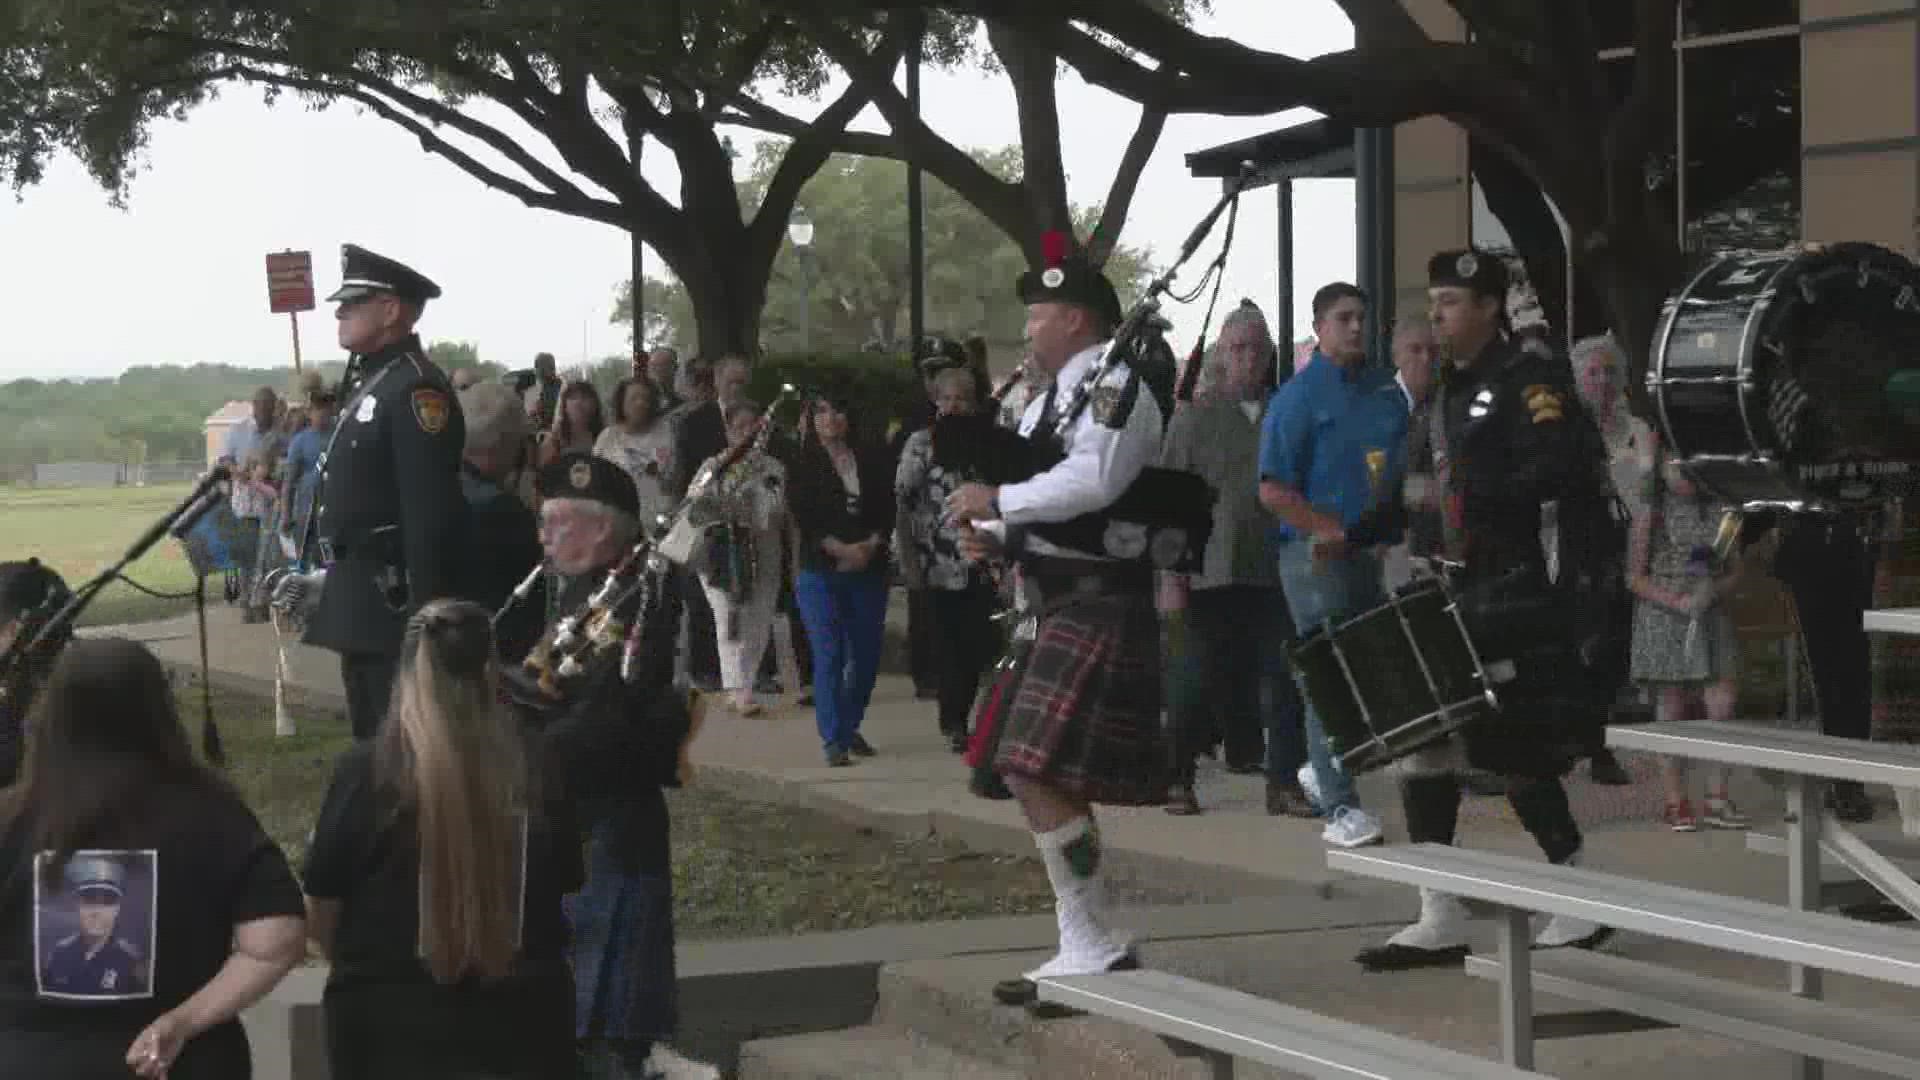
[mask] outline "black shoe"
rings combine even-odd
[[[998,775],[989,773],[984,775],[977,774],[969,783],[969,792],[977,797],[997,801],[1011,800],[1014,796],[1012,792]]]
[[[969,740],[969,735],[966,731],[949,732],[947,736],[949,748],[954,754],[962,754],[966,752]]]
[[[1854,824],[1869,822],[1875,817],[1875,809],[1862,784],[1851,781],[1836,781],[1829,787],[1825,799],[1825,805],[1842,822]]]
[[[1607,786],[1631,786],[1635,781],[1631,774],[1627,772],[1610,750],[1602,749],[1592,754],[1589,764],[1589,775],[1594,783]]]
[[[1461,945],[1430,949],[1397,944],[1386,944],[1362,949],[1354,958],[1366,972],[1385,972],[1460,965],[1471,952],[1470,945]]]
[[[845,767],[853,765],[853,760],[845,749],[832,748],[827,750],[825,754],[826,764],[830,767]]]
[[[871,757],[877,755],[875,750],[860,734],[854,734],[847,747],[853,754],[864,757]]]
[[[1266,786],[1265,804],[1267,815],[1309,818],[1317,816],[1310,800],[1298,783],[1275,782],[1270,779]]]
[[[1035,1016],[1046,1018],[1076,1014],[1077,1010],[1066,1009],[1060,1006],[1039,1002],[1037,995],[1037,985],[1031,980],[1023,977],[999,982],[993,988],[993,996],[997,1002],[1004,1005],[1028,1007]],[[1108,973],[1140,969],[1140,964],[1137,955],[1130,951],[1106,968]],[[1041,1014],[1042,1009],[1063,1010],[1048,1016]]]

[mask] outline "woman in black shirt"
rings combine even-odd
[[[376,736],[342,754],[316,824],[304,872],[311,935],[332,963],[324,999],[331,1074],[337,1080],[566,1077],[573,1071],[572,987],[566,962],[562,896],[583,884],[581,853],[563,807],[543,800],[517,726],[496,695],[498,677],[487,611],[472,603],[444,600],[429,603],[409,620],[393,705]]]
[[[790,485],[790,507],[799,535],[799,569],[795,592],[812,650],[816,719],[828,765],[850,765],[852,753],[867,757],[875,753],[859,731],[877,674],[887,603],[888,540],[895,524],[894,469],[885,449],[862,441],[855,430],[848,399],[837,395],[821,395],[809,406],[811,423]]]
[[[179,1080],[246,1080],[251,1074],[250,1051],[237,1014],[267,994],[305,953],[299,890],[282,853],[228,783],[196,760],[181,727],[164,669],[143,645],[122,639],[94,639],[69,644],[35,705],[22,780],[0,795],[0,1076],[55,1080],[122,1080],[131,1075]]]

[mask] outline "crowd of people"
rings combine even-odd
[[[1394,764],[1409,838],[1452,844],[1464,790],[1502,793],[1550,862],[1577,862],[1584,842],[1562,781],[1582,759],[1601,783],[1633,782],[1597,737],[1610,707],[1643,693],[1661,717],[1732,716],[1740,651],[1727,604],[1744,580],[1788,564],[1786,551],[1846,541],[1797,527],[1726,537],[1720,510],[1625,406],[1625,356],[1605,337],[1560,356],[1516,316],[1505,261],[1473,250],[1438,253],[1429,265],[1430,314],[1395,327],[1390,363],[1365,352],[1368,296],[1341,282],[1313,295],[1314,352],[1294,371],[1250,301],[1233,311],[1187,378],[1152,379],[1107,346],[1123,312],[1101,271],[1050,241],[1047,262],[1017,283],[1028,312],[1022,378],[992,389],[982,345],[935,338],[914,350],[927,395],[892,433],[869,429],[846,392],[815,387],[791,432],[746,394],[751,361],[653,352],[610,395],[558,375],[551,355],[509,381],[442,372],[426,358],[414,327],[439,287],[407,266],[349,245],[334,302],[350,372],[337,392],[311,391],[299,432],[267,391],[229,444],[235,498],[279,499],[294,554],[328,567],[304,638],[339,654],[354,744],[337,762],[298,875],[230,785],[191,754],[159,662],[137,643],[57,637],[0,681],[0,746],[27,734],[18,778],[0,800],[0,1059],[10,1075],[245,1077],[246,1042],[236,1020],[314,946],[329,960],[325,1033],[334,1077],[646,1077],[676,1022],[668,803],[712,700],[741,718],[764,714],[767,693],[810,696],[825,764],[842,768],[880,752],[861,731],[876,681],[892,580],[905,586],[917,694],[982,797],[1017,800],[1056,895],[1057,953],[993,994],[1045,1016],[1033,979],[1138,967],[1137,953],[1111,922],[1096,804],[1203,813],[1199,757],[1264,778],[1269,815],[1319,819],[1330,846],[1382,842],[1295,648],[1423,581],[1490,592],[1513,610],[1566,609],[1553,666],[1518,669],[1500,689],[1506,708]],[[1454,962],[1466,951],[1464,906],[1426,890],[1417,921],[1356,958],[1381,971]],[[32,632],[65,585],[33,562],[0,564],[0,645]],[[1678,763],[1665,764],[1666,821],[1675,831],[1746,826],[1720,772],[1696,800]],[[1828,634],[1809,646],[1829,731],[1861,726],[1832,684],[1859,658]],[[1541,948],[1598,946],[1609,928],[1559,916],[1536,936]],[[1828,803],[1850,821],[1872,813],[1861,791],[1837,787]],[[625,573],[643,534],[674,564]],[[1017,432],[1020,466],[984,451]],[[1191,504],[1170,476],[1204,480]]]

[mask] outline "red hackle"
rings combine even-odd
[[[1065,232],[1054,230],[1043,233],[1042,240],[1043,258],[1047,266],[1057,266],[1063,263],[1069,254],[1070,246],[1069,238]]]

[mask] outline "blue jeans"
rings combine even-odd
[[[859,731],[876,679],[884,633],[887,590],[885,575],[877,570],[846,572],[827,570],[801,570],[795,581],[795,596],[812,650],[816,722],[826,751],[847,750]]]
[[[1385,603],[1382,561],[1370,552],[1352,552],[1343,558],[1315,561],[1307,541],[1289,541],[1279,546],[1278,564],[1281,580],[1296,630],[1302,637],[1323,626],[1329,620],[1338,621]],[[1321,791],[1322,807],[1330,816],[1336,809],[1359,806],[1352,779],[1331,757],[1322,723],[1310,700],[1305,703],[1307,754]]]

